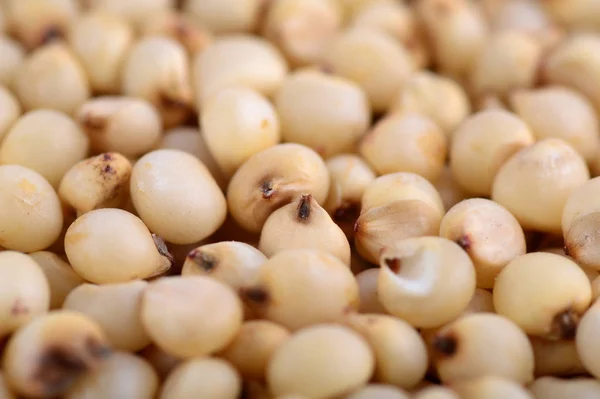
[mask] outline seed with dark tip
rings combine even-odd
[[[303,194],[299,203],[297,210],[297,217],[301,222],[307,221],[310,217],[312,208],[311,207],[311,201],[312,197],[309,193],[308,195]]]
[[[195,249],[188,254],[188,258],[194,261],[195,264],[205,271],[210,272],[214,270],[218,264],[217,259],[213,256],[197,249]]]
[[[41,42],[40,44],[44,45],[56,40],[61,39],[62,39],[64,35],[62,30],[57,26],[50,26],[42,33],[41,38]]]
[[[59,395],[67,389],[77,377],[87,371],[88,366],[80,356],[77,356],[66,349],[61,347],[49,347],[40,358],[38,367],[34,375],[34,379],[42,384],[48,397],[53,397]]]
[[[152,234],[152,237],[158,251],[160,255],[161,255],[167,258],[172,266],[175,264],[175,260],[174,256],[170,253],[167,246],[165,242],[162,238],[155,234]]]
[[[109,165],[105,165],[102,170],[104,174],[105,173],[110,174],[114,174],[116,171]]]
[[[435,351],[442,355],[447,356],[451,356],[455,354],[457,350],[457,340],[454,336],[450,335],[438,335],[433,339],[432,346]]]
[[[457,244],[466,251],[468,252],[472,244],[472,242],[469,236],[470,235],[462,235],[456,242]]]
[[[272,181],[268,180],[261,183],[261,189],[263,197],[263,198],[268,199],[272,197],[275,193],[275,192]]]
[[[575,338],[577,327],[579,320],[579,315],[574,312],[570,309],[565,311],[558,314],[554,317],[552,325],[551,338],[559,339],[564,340],[571,340]]]
[[[392,272],[397,273],[401,270],[402,260],[398,258],[388,258],[384,260],[385,264],[389,267]]]
[[[103,161],[109,161],[113,160],[113,158],[112,154],[108,153],[103,153],[102,156]]]

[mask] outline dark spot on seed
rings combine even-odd
[[[334,212],[333,217],[334,220],[337,224],[346,222],[347,223],[354,222],[357,220],[360,213],[360,204],[356,202],[346,202],[338,207]]]
[[[88,113],[89,114],[84,114],[80,117],[80,121],[84,128],[89,133],[103,133],[107,123],[107,119],[102,117],[96,117]]]
[[[249,288],[242,288],[240,291],[241,297],[245,300],[252,303],[260,305],[266,304],[270,300],[269,295],[266,290],[260,287],[253,287]]]
[[[100,156],[102,156],[102,160],[105,161],[109,161],[113,160],[113,155],[109,153],[104,153]]]
[[[27,314],[29,313],[29,308],[23,304],[22,300],[18,297],[14,302],[12,306],[10,311],[12,316],[17,316]]]
[[[573,340],[575,337],[580,316],[571,309],[566,310],[556,315],[553,319],[550,335],[549,339]]]
[[[445,357],[449,357],[453,355],[457,352],[458,343],[456,337],[451,334],[444,334],[435,336],[432,342],[432,347],[436,352]]]
[[[165,242],[162,238],[155,234],[151,234],[156,247],[160,255],[166,257],[172,267],[175,263],[175,259],[174,256],[170,253],[167,246]]]
[[[312,195],[308,194],[302,194],[300,201],[298,205],[296,214],[299,221],[304,222],[308,221],[311,215],[312,208],[311,205]]]
[[[115,174],[116,172],[116,170],[109,165],[105,165],[102,169],[102,172],[106,174]]]
[[[214,270],[218,264],[217,259],[213,256],[202,251],[198,249],[194,249],[187,255],[195,264],[205,271],[210,272]]]
[[[334,70],[332,66],[328,64],[323,64],[319,66],[319,68],[322,73],[327,74],[329,75],[334,73]]]
[[[263,198],[268,199],[272,198],[276,193],[273,183],[271,180],[265,180],[260,184],[260,188],[262,193]]]
[[[471,247],[472,243],[470,236],[465,234],[466,235],[461,236],[457,241],[456,239],[456,243],[467,252],[468,252]]]
[[[98,341],[96,338],[88,337],[85,341],[85,346],[88,352],[93,358],[98,359],[102,359],[111,356],[112,352],[111,348],[107,345]]]
[[[563,248],[564,252],[566,256],[571,256],[571,250],[570,250],[568,245],[565,245]]]
[[[398,258],[386,258],[388,259],[384,259],[385,264],[389,267],[392,272],[397,273],[401,270],[402,260]]]
[[[33,376],[34,380],[39,381],[44,388],[45,396],[50,397],[58,396],[68,389],[75,379],[88,370],[88,366],[82,358],[74,354],[68,349],[61,347],[49,347],[42,355],[39,360],[39,363]]]
[[[41,39],[40,43],[41,45],[45,45],[57,40],[61,39],[65,36],[61,28],[55,25],[51,25],[44,30],[41,35]]]

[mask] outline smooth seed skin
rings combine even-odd
[[[351,251],[349,243],[344,233],[321,206],[316,202],[312,196],[303,194],[299,200],[286,205],[274,211],[267,219],[262,229],[258,249],[268,257],[285,250],[294,249],[314,249],[328,252],[337,257],[346,264],[350,266]]]
[[[594,301],[600,297],[600,276],[598,276],[591,282],[592,286],[592,301]]]
[[[241,393],[242,385],[241,379],[237,371],[227,362],[219,359],[209,358],[205,358],[196,359],[190,360],[177,367],[168,377],[164,383],[160,395],[160,399],[204,398],[209,399],[237,399]]]
[[[495,376],[487,376],[465,381],[461,381],[451,384],[452,388],[460,395],[461,399],[503,399],[507,398],[516,399],[534,399],[534,397],[520,384],[511,380]]]
[[[364,387],[349,395],[344,397],[344,399],[368,399],[372,398],[383,399],[409,399],[409,394],[391,385],[381,384],[369,384]]]
[[[105,11],[97,10],[85,14],[74,20],[69,29],[67,38],[70,45],[86,72],[92,89],[97,92],[106,93],[117,93],[120,87],[120,71],[124,60],[134,40],[134,32],[131,26],[125,19]]]
[[[380,257],[380,271],[378,279],[378,288],[379,300],[388,312],[405,320],[415,327],[433,327],[440,326],[456,318],[467,306],[475,291],[475,270],[469,257],[458,245],[447,239],[436,237],[421,237],[407,239],[397,242],[395,246],[383,250]]]
[[[194,86],[196,93],[196,105],[201,106],[211,95],[228,86],[239,86],[253,89],[270,99],[281,84],[288,71],[287,63],[276,47],[264,39],[247,35],[230,35],[218,38],[202,52],[197,55],[193,62],[192,71]]]
[[[39,173],[54,187],[58,187],[61,179],[72,166],[86,157],[89,149],[89,139],[71,118],[61,112],[50,110],[34,110],[23,115],[15,122],[7,133],[0,146],[0,164],[14,164],[24,166]]]
[[[193,91],[189,69],[189,60],[185,49],[179,42],[166,37],[154,36],[140,39],[130,50],[124,62],[121,72],[121,90],[126,96],[139,97],[151,102],[159,111],[165,126],[170,127],[177,125],[184,121],[189,114],[193,103]]]
[[[506,378],[521,383],[527,383],[533,379],[534,363],[533,351],[525,333],[515,324],[505,317],[487,313],[476,313],[465,315],[441,329],[430,343],[433,349],[433,361],[439,376],[444,383],[466,380],[488,376],[494,376]]]
[[[66,297],[63,308],[81,312],[97,322],[103,329],[109,342],[114,349],[135,352],[144,348],[150,343],[150,339],[144,330],[140,318],[142,296],[148,284],[146,281],[134,281],[126,283],[97,285],[84,284],[77,287]]]
[[[1,251],[0,256],[0,290],[1,294],[0,305],[0,337],[6,336],[29,322],[34,318],[47,312],[50,304],[50,288],[47,280],[41,268],[32,257],[15,251]]]
[[[418,391],[414,394],[413,399],[461,399],[454,391],[449,388],[437,386],[432,387],[427,387],[422,389]]]
[[[79,215],[96,209],[122,206],[128,200],[128,189],[131,172],[131,162],[121,154],[113,152],[101,154],[95,157],[89,158],[76,164],[66,172],[60,183],[58,192],[62,201],[77,211]]]
[[[174,2],[173,0],[130,0],[125,2],[118,0],[86,0],[91,8],[103,11],[125,18],[127,21],[135,26],[139,26],[143,21],[155,12],[162,10],[166,10],[173,6]]]
[[[466,118],[453,134],[450,149],[450,166],[454,180],[466,191],[472,195],[487,196],[491,194],[493,182],[498,171],[510,156],[521,149],[534,143],[534,137],[529,128],[521,119],[508,111],[491,109],[478,112]]]
[[[264,320],[254,320],[243,323],[237,335],[227,348],[219,355],[230,362],[238,371],[244,379],[249,379],[264,380],[268,364],[272,356],[279,347],[289,338],[290,334],[286,329],[272,322]]]
[[[495,177],[492,192],[492,199],[505,207],[517,218],[524,229],[532,229],[544,232],[560,232],[563,207],[571,193],[586,182],[590,177],[588,169],[584,159],[575,150],[562,140],[552,138],[538,141],[533,145],[523,149],[510,157],[502,166]]]
[[[183,5],[183,11],[187,14],[197,23],[202,26],[206,26],[209,30],[217,34],[248,32],[252,31],[258,21],[261,10],[261,2],[254,0],[184,0]]]
[[[21,44],[21,43],[6,36],[0,34],[0,57],[3,61],[0,65],[0,84],[10,87],[14,84],[14,77],[21,66],[25,57],[25,50]]]
[[[175,150],[157,150],[147,154],[138,160],[132,170],[130,185],[131,197],[136,210],[146,225],[154,232],[167,241],[177,244],[189,244],[200,241],[215,232],[224,221],[227,213],[227,204],[223,194],[205,166],[196,158],[184,152]]]
[[[200,123],[207,146],[221,169],[226,176],[230,176],[252,155],[277,144],[281,141],[279,118],[273,106],[267,99],[257,92],[250,89],[241,87],[242,88],[229,88],[221,90],[209,98],[203,107],[200,119]]]
[[[63,394],[79,379],[95,369],[110,357],[111,351],[100,327],[94,322],[80,313],[64,310],[59,310],[37,318],[22,328],[11,337],[4,351],[2,366],[7,380],[16,393],[29,397],[42,398],[52,398]]]
[[[238,332],[242,323],[243,312],[241,303],[234,291],[225,285],[208,277],[196,276],[178,277],[164,277],[153,282],[146,289],[142,299],[141,318],[143,326],[153,342],[170,354],[183,358],[189,358],[208,355],[223,349],[230,343]]]
[[[439,126],[447,137],[451,137],[456,129],[471,112],[471,106],[465,90],[455,81],[428,71],[420,71],[414,73],[404,84],[390,107],[390,113],[397,113],[412,112],[420,114],[429,118]]]
[[[110,208],[90,211],[76,219],[67,230],[65,237],[65,249],[69,262],[80,276],[93,283],[102,284],[125,282],[157,275],[168,269],[170,265],[165,266],[163,261],[150,232],[141,219],[128,212],[118,209]]]
[[[6,87],[0,85],[0,144],[12,126],[21,114],[21,106],[13,93]],[[0,59],[3,59],[1,52],[0,53]]]
[[[359,150],[361,154],[374,168],[377,173],[381,175],[398,172],[409,172],[418,174],[430,181],[434,181],[438,179],[444,167],[447,153],[447,140],[445,134],[430,118],[418,113],[407,112],[403,114],[389,116],[378,122],[370,132],[362,139]],[[396,144],[402,142],[402,147]]]
[[[48,282],[50,291],[50,309],[57,309],[61,308],[66,297],[76,287],[84,283],[84,280],[75,272],[71,266],[57,255],[51,252],[44,251],[40,251],[29,254],[32,259],[39,265]]]
[[[336,74],[344,77],[357,83],[367,94],[372,110],[377,113],[385,112],[389,107],[400,89],[414,69],[414,64],[408,52],[390,36],[383,32],[365,28],[351,28],[337,37],[329,49],[326,60],[326,64]],[[358,53],[362,55],[360,58],[356,57]]]
[[[494,282],[497,275],[507,264],[518,256],[525,254],[526,250],[525,236],[521,227],[515,217],[502,206],[492,201],[480,198],[473,198],[461,202],[450,209],[443,218],[440,225],[440,236],[446,238],[459,244],[469,255],[474,264],[477,276],[477,287],[490,289],[494,287]]]
[[[112,353],[110,358],[96,369],[77,382],[71,390],[65,395],[65,399],[98,399],[124,397],[122,398],[153,399],[158,391],[159,381],[157,374],[149,363],[145,360],[132,354],[122,352]]]
[[[578,353],[582,363],[588,372],[597,378],[600,373],[600,363],[598,359],[598,353],[600,353],[600,347],[597,342],[596,336],[600,323],[600,309],[596,302],[594,305],[584,314],[579,323],[576,335],[576,345]]]
[[[269,215],[278,208],[299,198],[301,194],[311,194],[318,203],[322,203],[326,200],[330,184],[330,178],[326,165],[318,154],[309,148],[299,144],[289,143],[280,144],[253,155],[239,168],[230,181],[227,190],[227,196],[228,208],[231,215],[239,225],[249,231],[259,233]]]
[[[356,278],[359,289],[359,293],[360,301],[359,312],[363,313],[386,314],[387,312],[379,300],[377,284],[378,286],[379,268],[371,268],[363,271],[356,275]]]
[[[509,318],[518,325],[528,334],[538,336],[546,336],[552,338],[573,338],[578,319],[589,306],[591,299],[591,286],[588,278],[578,265],[568,258],[558,255],[540,252],[523,255],[510,262],[499,274],[494,285],[494,305],[497,313]]]
[[[325,74],[314,70],[301,70],[292,74],[285,79],[276,94],[274,102],[281,121],[281,129],[283,141],[294,142],[308,146],[325,158],[346,152],[353,152],[358,142],[366,131],[370,123],[371,113],[367,97],[361,88],[353,82],[344,78]]]
[[[25,252],[32,252],[42,250],[48,247],[59,237],[63,224],[63,214],[58,196],[48,181],[35,171],[19,165],[1,165],[0,170],[0,227],[0,246],[9,249]]]
[[[583,365],[577,351],[575,340],[552,340],[530,336],[530,341],[534,352],[535,362],[535,377],[547,376],[568,377],[586,374],[586,369]]]
[[[43,46],[29,54],[16,74],[15,79],[15,92],[25,110],[41,108],[51,109],[72,115],[90,96],[90,89],[88,80],[84,70],[70,48],[59,42]]]
[[[365,384],[370,378],[374,368],[374,358],[368,345],[358,334],[347,328],[341,326],[325,324],[305,328],[293,335],[277,350],[268,366],[267,377],[268,384],[275,395],[294,394],[299,394],[315,399],[324,399],[351,391]]]
[[[318,323],[339,322],[345,314],[358,308],[358,285],[347,265],[334,256],[322,251],[306,249],[298,249],[279,252],[262,265],[257,284],[242,291],[242,297],[247,305],[261,316],[291,330],[295,330]]]
[[[374,378],[379,382],[394,385],[401,388],[413,388],[424,378],[428,364],[427,350],[424,341],[416,330],[404,320],[392,316],[369,314],[351,314],[347,320],[347,325],[363,336],[370,346],[375,356],[375,369]]]
[[[563,210],[561,223],[563,236],[566,238],[570,230],[578,219],[596,212],[600,211],[600,207],[595,200],[596,196],[600,194],[600,177],[594,177],[583,184],[572,192],[565,203]]]
[[[595,379],[582,377],[569,379],[561,379],[553,377],[543,377],[536,380],[531,384],[528,387],[536,399],[551,399],[574,398],[588,398],[592,399],[600,396],[600,382]]]
[[[46,44],[51,40],[63,37],[66,35],[69,25],[76,19],[79,9],[78,1],[73,0],[12,0],[5,2],[4,9],[6,13],[7,22],[11,32],[27,49],[31,50]]]
[[[599,137],[600,124],[595,110],[591,103],[579,92],[565,87],[555,86],[530,90],[520,90],[511,95],[511,103],[514,110],[530,127],[537,140],[552,137],[563,139],[582,155],[588,164],[592,164],[597,157],[600,150],[600,141]]]
[[[339,32],[342,23],[340,10],[336,6],[335,1],[328,0],[324,1],[318,0],[277,0],[269,4],[262,28],[262,35],[277,45],[285,56],[294,67],[320,63],[325,56],[329,46]]]
[[[143,99],[121,96],[101,96],[88,101],[79,108],[76,118],[82,128],[90,138],[92,146],[96,151],[106,152],[115,151],[129,157],[137,157],[153,149],[160,140],[163,126],[159,112],[152,104]]]

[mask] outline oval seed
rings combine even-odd
[[[561,379],[553,377],[543,377],[537,379],[528,387],[536,399],[547,399],[580,398],[589,398],[600,397],[600,382],[596,379],[581,377],[569,379]]]
[[[246,32],[252,31],[257,24],[260,13],[262,1],[253,0],[185,0],[183,3],[183,10],[187,14],[197,23],[202,26],[206,26],[209,30],[218,34]]]
[[[452,389],[456,391],[462,399],[502,399],[506,398],[517,399],[534,399],[534,397],[520,384],[512,380],[496,376],[485,376],[476,379],[465,381],[459,381],[452,384]]]
[[[71,266],[60,257],[54,253],[45,251],[37,251],[29,254],[40,267],[48,282],[50,290],[50,309],[60,309],[63,305],[65,299],[70,292],[78,286],[84,283],[84,280],[75,272]]]

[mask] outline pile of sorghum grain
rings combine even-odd
[[[600,231],[600,159],[600,0],[0,0],[0,399],[600,399]]]

